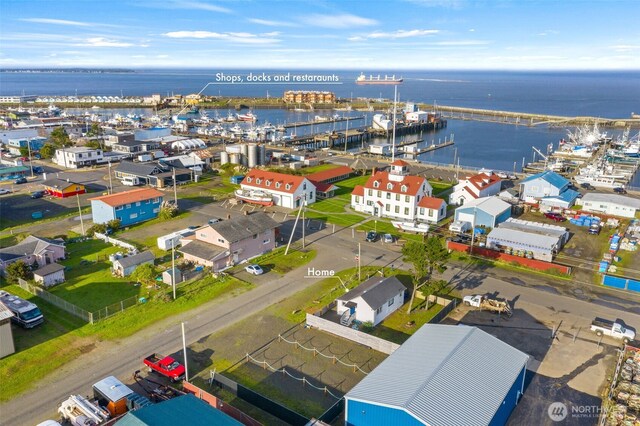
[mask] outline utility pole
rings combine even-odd
[[[392,163],[395,159],[395,150],[396,128],[396,120],[397,98],[397,85],[394,85],[394,93],[393,114],[393,118],[392,147]]]
[[[173,181],[174,199],[174,203],[176,207],[178,206],[177,197],[176,179],[175,172],[175,168],[172,168],[173,175]]]
[[[359,241],[358,246],[358,280],[361,281],[361,244]]]
[[[176,288],[175,267],[175,239],[172,239],[172,274],[173,300],[177,299],[176,298]]]
[[[30,138],[27,138],[28,156],[29,161],[30,165],[31,173],[31,177],[34,177],[33,164],[32,157],[31,159],[30,141],[31,141]]]
[[[345,155],[347,153],[348,141],[348,137],[349,119],[349,111],[347,111],[346,129],[345,132],[345,144],[344,151]]]
[[[113,193],[112,184],[111,167],[111,163],[109,160],[108,164],[109,182],[109,194],[111,194]]]
[[[81,225],[81,231],[83,236],[85,236],[85,233],[83,221],[81,208],[80,203],[79,196],[80,195],[76,194],[77,201],[79,214]]]
[[[183,349],[183,353],[185,368],[185,381],[189,382],[188,367],[187,358],[186,341],[184,323],[183,321],[181,324],[182,331]]]

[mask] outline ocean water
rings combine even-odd
[[[404,77],[404,84],[397,86],[400,101],[426,102],[443,105],[572,116],[593,116],[607,118],[628,118],[632,112],[640,112],[640,71],[610,72],[507,72],[485,71],[401,71],[386,72]],[[299,70],[213,70],[137,70],[131,73],[0,73],[0,95],[28,94],[45,95],[111,95],[140,96],[158,93],[163,95],[197,93],[210,83],[202,93],[210,95],[257,97],[280,97],[285,90],[326,90],[335,92],[340,98],[394,98],[394,86],[359,86],[354,83],[359,71]],[[468,121],[449,120],[447,128],[436,133],[423,135],[425,140],[436,142],[454,134],[455,145],[422,155],[420,160],[447,163],[452,163],[455,155],[460,158],[460,165],[491,168],[508,171],[520,170],[521,164],[534,160],[533,145],[544,153],[551,142],[557,147],[557,142],[568,134],[565,128],[531,127]],[[305,85],[291,83],[273,84],[221,84],[217,82],[216,73],[246,77],[249,73],[273,76],[280,74],[336,75],[341,84]],[[283,111],[258,110],[257,114],[262,121],[267,120],[273,123],[300,121],[308,117]],[[610,135],[616,136],[620,131],[607,130]],[[634,184],[638,184],[640,177],[636,176]],[[220,111],[220,115],[226,116],[226,111]],[[353,111],[352,116],[363,114]],[[375,71],[374,75],[386,73]]]

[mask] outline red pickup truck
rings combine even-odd
[[[148,368],[150,372],[154,371],[170,379],[174,382],[184,379],[185,371],[185,367],[171,357],[154,353],[144,359],[143,362]]]

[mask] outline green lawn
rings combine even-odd
[[[453,187],[455,185],[452,183],[436,181],[429,181],[429,184],[432,186],[433,190],[432,195],[435,196]]]
[[[385,218],[377,218],[379,219],[370,220],[356,227],[357,230],[366,232],[370,231],[374,231],[380,234],[388,233],[401,240],[419,241],[423,241],[423,234],[409,233],[399,231],[399,230],[392,225],[390,220]]]
[[[67,244],[67,259],[59,262],[66,267],[65,273],[66,283],[50,288],[50,292],[88,311],[92,312],[125,299],[139,296],[142,287],[133,285],[129,280],[112,276],[110,269],[111,265],[108,259],[109,254],[126,251],[121,248],[113,246],[96,239]]]
[[[308,263],[315,258],[317,253],[316,250],[305,250],[303,251],[290,249],[286,257],[284,254],[286,247],[281,247],[269,253],[258,257],[252,260],[251,262],[259,265],[267,271],[273,271],[280,274],[284,274],[296,268]],[[245,267],[241,265],[243,269]]]

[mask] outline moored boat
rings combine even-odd
[[[355,81],[357,85],[378,84],[399,84],[403,82],[403,78],[396,78],[395,75],[390,76],[386,75],[383,78],[379,75],[376,76],[370,75],[368,77],[361,73],[361,75],[357,77]]]
[[[391,221],[392,225],[396,228],[402,231],[407,232],[427,233],[429,229],[429,224],[426,223],[408,222]]]
[[[273,206],[273,197],[269,194],[265,192],[257,190],[247,190],[239,189],[235,191],[235,197],[238,199],[248,203],[269,206]]]

